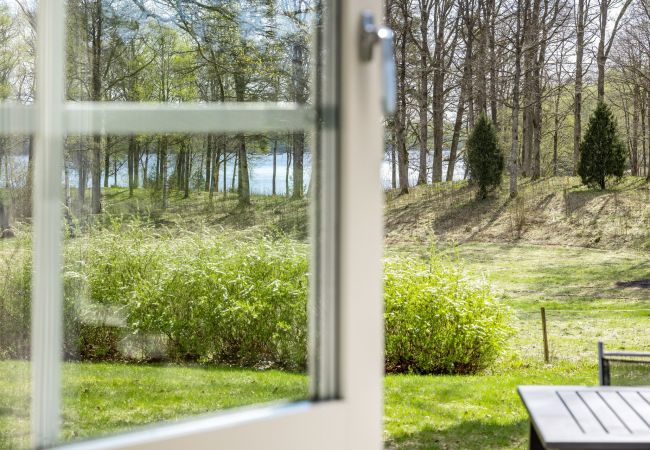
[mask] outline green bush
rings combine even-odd
[[[68,359],[99,360],[161,360],[224,363],[248,367],[278,367],[294,370],[305,370],[307,358],[307,328],[308,254],[306,245],[283,239],[231,234],[218,235],[213,230],[199,233],[114,224],[105,229],[66,241],[64,259],[64,353]],[[389,260],[386,265],[386,366],[389,371],[410,371],[422,373],[469,373],[485,367],[499,354],[506,331],[506,314],[485,285],[472,283],[453,265],[433,256],[428,265],[413,259]],[[30,289],[31,277],[29,252],[25,250],[20,258],[14,257],[0,281],[0,358],[28,358]]]
[[[599,186],[601,190],[605,189],[606,179],[611,176],[619,178],[623,176],[625,161],[625,148],[618,135],[616,121],[609,107],[604,102],[599,102],[589,121],[589,125],[580,147],[580,159],[578,169],[583,184]]]
[[[16,230],[16,237],[3,243],[0,249],[0,359],[9,358],[25,359],[30,357],[31,290],[32,274],[31,241],[28,228],[18,226]],[[80,327],[77,304],[82,295],[81,286],[77,277],[66,264],[63,275],[64,301],[64,332],[63,353],[68,358],[77,358],[79,354],[78,340],[80,335]]]
[[[491,121],[483,114],[479,118],[467,140],[467,161],[470,175],[472,180],[477,183],[479,190],[477,195],[479,199],[483,199],[487,197],[489,191],[500,186],[504,167],[504,158],[498,141],[498,137],[495,129]]]
[[[115,234],[107,233],[95,239],[86,257],[92,263],[86,270],[91,302],[95,304],[108,304],[123,312],[128,331],[141,335],[163,335],[168,345],[164,352],[171,358],[209,362],[223,362],[246,366],[278,366],[293,369],[303,369],[306,363],[307,293],[307,258],[304,246],[286,241],[270,241],[264,238],[236,239],[205,234],[187,234],[175,237],[167,233],[139,237],[140,230],[135,230],[134,235],[124,240],[124,233]]]
[[[507,309],[498,302],[487,283],[470,280],[456,264],[442,261],[437,255],[433,254],[428,264],[416,259],[401,258],[388,261],[385,267],[385,323],[386,367],[389,372],[438,373],[454,373],[459,374],[472,373],[488,367],[496,358],[503,347],[509,332]]]

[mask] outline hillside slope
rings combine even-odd
[[[650,187],[643,178],[627,177],[604,191],[592,190],[580,185],[579,178],[557,177],[533,181],[521,179],[519,196],[513,200],[509,198],[506,179],[502,188],[485,201],[475,200],[476,190],[465,182],[444,183],[434,186],[413,187],[408,195],[399,196],[393,190],[387,193],[385,216],[386,240],[388,245],[401,245],[427,241],[433,237],[442,242],[478,242],[525,243],[547,245],[564,245],[613,249],[622,247],[644,249],[650,247]]]

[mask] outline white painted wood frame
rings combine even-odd
[[[379,60],[361,63],[357,47],[361,12],[367,9],[382,17],[381,0],[329,0],[331,17],[320,39],[325,48],[323,79],[316,82],[322,99],[314,108],[292,104],[121,104],[64,102],[65,0],[39,0],[38,11],[37,92],[34,106],[5,104],[0,107],[0,133],[33,133],[35,139],[34,162],[34,251],[32,351],[32,438],[34,448],[56,447],[60,425],[62,308],[60,200],[64,134],[71,133],[215,132],[253,132],[319,129],[319,187],[312,200],[315,206],[313,273],[310,322],[312,401],[245,408],[162,425],[153,425],[138,431],[61,446],[66,449],[194,449],[273,450],[378,449],[382,447],[383,383],[382,221],[383,199],[380,178],[383,139]]]

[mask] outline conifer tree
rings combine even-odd
[[[609,107],[604,102],[600,101],[590,119],[588,127],[580,147],[580,160],[578,168],[578,173],[583,183],[590,186],[597,186],[605,190],[606,178],[613,176],[620,178],[623,174],[625,162],[625,149],[618,135],[616,121]]]
[[[479,186],[478,199],[483,199],[487,197],[489,191],[500,185],[504,168],[504,157],[500,148],[496,131],[492,123],[485,115],[481,115],[470,135],[467,141],[467,147],[468,165],[471,178]]]

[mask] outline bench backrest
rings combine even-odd
[[[650,386],[650,353],[638,352],[619,352],[621,351],[605,352],[603,343],[599,341],[598,346],[599,368],[599,379],[600,385],[607,386],[611,385],[618,386]]]

